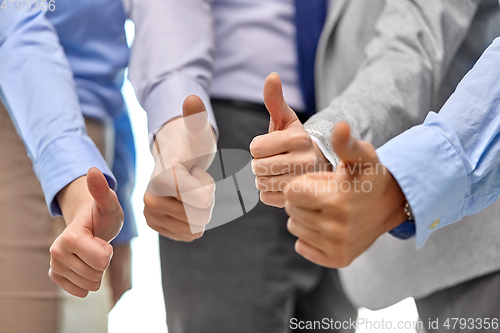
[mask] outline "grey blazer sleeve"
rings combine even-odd
[[[371,142],[375,147],[379,147],[390,139],[412,126],[421,123],[433,104],[444,76],[461,43],[467,34],[480,0],[387,0],[374,24],[375,32],[364,49],[364,59],[350,83],[343,92],[331,101],[317,104],[328,105],[306,122],[305,127],[309,134],[318,137],[336,159],[330,140],[333,127],[338,121],[344,120],[350,124],[354,135],[359,138]],[[370,6],[369,1],[361,0],[351,0],[348,6]],[[335,80],[338,73],[330,73],[327,68],[322,68],[324,76],[331,76],[325,80]],[[345,26],[350,17],[342,17],[344,30],[337,29],[336,34],[349,33]],[[345,12],[357,12],[351,8]],[[327,47],[326,50],[335,51]]]

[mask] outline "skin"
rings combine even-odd
[[[284,189],[289,182],[297,176],[307,173],[331,170],[331,166],[318,147],[311,139],[295,113],[287,104],[283,96],[281,81],[278,73],[272,73],[266,79],[264,87],[264,101],[270,115],[270,124],[268,134],[257,136],[250,145],[250,151],[254,159],[252,163],[252,170],[256,176],[256,186],[260,191],[260,200],[267,205],[283,208],[285,204]]]
[[[332,268],[340,268],[348,266],[353,260],[369,248],[377,238],[404,222],[407,218],[403,208],[406,200],[404,195],[395,179],[380,162],[371,143],[356,140],[351,136],[349,126],[341,121],[334,129],[332,137],[332,145],[341,162],[335,172],[328,172],[307,174],[296,178],[291,181],[284,194],[286,200],[285,208],[290,217],[287,223],[288,230],[298,238],[295,245],[296,252],[316,264]],[[336,190],[333,184],[337,185]]]
[[[210,220],[214,204],[215,181],[206,171],[211,164],[217,150],[215,134],[209,123],[206,109],[201,99],[196,96],[188,96],[183,105],[183,117],[174,119],[169,122],[157,133],[152,151],[155,161],[155,166],[148,189],[144,196],[144,215],[149,226],[163,236],[178,241],[191,242],[203,236],[206,225]]]
[[[91,168],[86,175],[75,180],[58,193],[57,198],[67,225],[65,229],[54,242],[50,249],[51,258],[49,274],[50,278],[63,289],[72,295],[83,298],[87,296],[90,291],[97,291],[100,287],[104,274],[110,263],[113,253],[113,248],[109,243],[119,232],[123,224],[123,212],[114,191],[110,189],[104,176],[97,168]],[[126,287],[116,287],[116,293],[123,293]],[[128,260],[120,257],[119,263]],[[118,300],[118,294],[113,297]],[[122,285],[127,287],[127,282]]]

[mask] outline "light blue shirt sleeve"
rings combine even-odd
[[[116,189],[116,181],[98,149],[86,133],[83,117],[79,105],[72,74],[54,28],[47,20],[44,12],[6,11],[0,10],[0,96],[15,125],[17,130],[24,142],[43,190],[48,207],[53,215],[62,214],[55,198],[57,193],[68,184],[77,178],[86,174],[89,168],[96,167],[104,173],[111,188]]]
[[[422,247],[432,232],[460,220],[465,216],[476,214],[497,200],[500,195],[500,38],[497,38],[458,86],[456,90],[438,114],[431,112],[427,117],[424,124],[414,127],[393,139],[376,151],[381,161],[395,177],[413,210],[416,227],[416,248]]]
[[[110,165],[118,184],[116,191],[117,196],[124,212],[124,222],[121,231],[113,241],[112,245],[128,243],[138,234],[131,202],[131,196],[135,181],[135,149],[132,131],[128,115],[125,108],[121,90],[124,77],[124,71],[128,64],[129,56],[129,49],[126,41],[124,26],[126,18],[123,5],[121,0],[57,0],[57,10],[47,13],[46,17],[55,29],[73,75],[82,114],[87,118],[94,118],[108,124],[114,123],[114,159]]]

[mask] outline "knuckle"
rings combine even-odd
[[[298,131],[290,135],[292,137],[289,139],[293,140],[295,146],[300,148],[307,147],[310,145],[311,140],[308,134],[304,131]]]
[[[64,257],[64,251],[61,247],[57,245],[52,245],[50,249],[50,253],[52,258],[61,259]]]
[[[50,262],[50,268],[55,272],[61,272],[62,270],[62,268],[58,261],[56,260],[51,259]]]
[[[57,274],[52,270],[54,269],[49,269],[48,275],[50,279],[56,283],[57,283],[59,279],[58,278]]]
[[[147,205],[150,200],[150,198],[151,194],[147,191],[146,191],[143,197],[143,202],[146,207]]]
[[[317,162],[317,157],[315,152],[313,151],[308,151],[305,156],[305,160],[306,160],[308,165],[315,166],[315,165]]]
[[[202,199],[200,201],[201,209],[207,209],[211,207],[213,201],[213,197],[210,195],[204,195]]]
[[[330,227],[330,231],[332,236],[336,239],[339,244],[339,245],[343,245],[343,243],[347,240],[348,236],[348,231],[346,226],[342,224],[332,224]]]
[[[157,198],[152,196],[153,195],[148,195],[148,196],[144,203],[145,205],[145,210],[159,211],[160,206]]]
[[[294,165],[294,173],[297,174],[309,173],[312,166],[314,170],[314,160],[310,158],[310,156],[306,154],[302,154],[296,161]]]
[[[152,221],[152,219],[148,216],[149,215],[145,213],[144,216],[145,214],[146,222],[147,224],[150,228],[155,229],[154,224]]]
[[[298,234],[296,229],[296,225],[291,218],[289,218],[287,224],[287,228],[289,232],[293,235],[298,237],[297,234]]]
[[[71,230],[66,229],[61,236],[61,242],[63,245],[64,246],[69,246],[71,247],[78,243],[78,235],[74,232]]]
[[[250,151],[252,156],[255,157],[261,156],[260,155],[262,150],[261,137],[262,136],[257,136],[259,137],[254,138],[251,143],[250,146]]]
[[[146,193],[144,203],[144,209],[153,212],[163,212],[165,209],[164,205],[162,201],[163,197],[160,196],[156,196],[147,192]]]
[[[160,231],[161,227],[157,225],[156,220],[156,219],[151,216],[149,216],[145,214],[146,222],[149,227],[154,230],[158,232]]]
[[[98,271],[103,272],[108,268],[109,264],[109,260],[110,258],[106,255],[102,255],[98,260],[97,264],[96,262],[96,267]]]

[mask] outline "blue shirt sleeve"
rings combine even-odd
[[[133,137],[128,115],[125,109],[121,88],[129,58],[129,48],[126,41],[124,25],[126,19],[122,0],[59,0],[57,4],[57,10],[52,12],[48,11],[46,15],[49,22],[54,27],[72,72],[82,114],[86,117],[98,119],[109,125],[114,124],[115,134],[114,145],[114,160],[108,162],[117,181],[116,193],[124,213],[124,222],[121,231],[112,242],[113,245],[127,243],[137,235],[137,231],[131,201],[131,196],[134,185],[135,175],[135,150]]]
[[[458,86],[456,90],[438,114],[431,111],[423,124],[410,129],[378,149],[377,153],[381,161],[393,175],[398,182],[412,208],[415,217],[417,249],[422,247],[432,232],[445,226],[458,221],[465,216],[476,214],[497,200],[500,195],[500,38],[497,38]]]
[[[44,12],[6,11],[0,10],[0,89],[0,96],[15,125],[18,132],[23,140],[33,164],[35,172],[42,186],[48,207],[53,215],[62,214],[54,196],[64,187],[75,179],[86,174],[89,168],[96,167],[104,173],[111,188],[116,189],[116,182],[112,173],[95,145],[86,133],[84,121],[79,105],[72,74],[54,29],[47,20]]]
[[[120,232],[112,242],[112,245],[128,243],[138,235],[134,214],[131,202],[131,197],[135,183],[135,170],[136,162],[135,149],[133,135],[129,117],[127,112],[123,112],[120,117],[115,120],[115,151],[113,167],[113,171],[118,183],[118,187],[116,192],[120,203],[124,212],[124,223]]]

